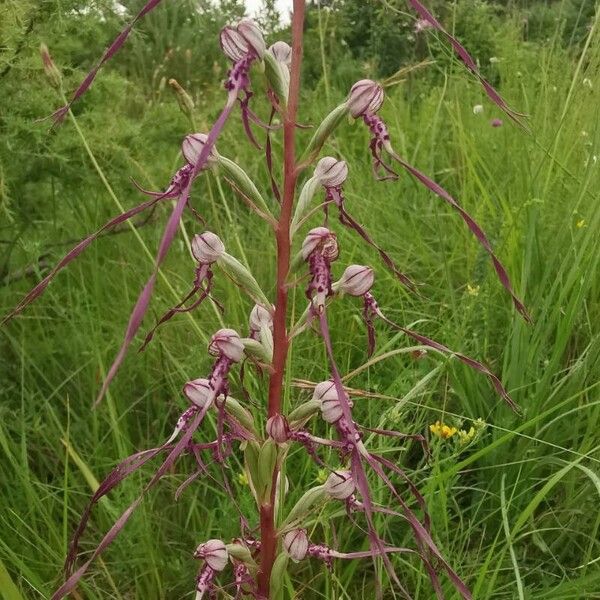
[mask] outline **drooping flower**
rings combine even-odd
[[[225,248],[223,243],[217,235],[209,231],[205,231],[201,234],[196,234],[193,238],[191,244],[191,253],[198,262],[196,267],[193,287],[177,305],[165,312],[146,336],[139,351],[143,351],[152,340],[158,328],[164,323],[170,320],[174,315],[191,311],[198,307],[210,294],[212,287],[213,272],[211,266],[225,254]],[[184,306],[194,295],[199,295],[189,306]],[[216,305],[222,309],[219,303],[215,301]]]
[[[395,151],[392,146],[389,133],[385,122],[367,106],[363,111],[358,113],[368,127],[372,135],[370,148],[373,159],[373,168],[376,174],[383,170],[383,175],[378,178],[398,178],[394,170],[383,161],[383,151],[392,159],[430,190],[456,210],[475,236],[480,244],[490,257],[499,280],[511,297],[515,307],[525,320],[530,323],[531,319],[524,305],[515,294],[506,270],[493,251],[491,244],[483,230],[471,216],[445,189],[426,175],[402,159]],[[378,105],[379,107],[383,101],[383,95]]]
[[[332,294],[330,263],[338,258],[339,250],[336,235],[324,227],[318,227],[309,231],[302,245],[302,255],[305,261],[308,262],[311,279],[307,288],[306,294],[314,311],[318,314],[323,311],[326,299]]]

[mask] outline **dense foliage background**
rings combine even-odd
[[[432,437],[433,460],[426,462],[418,448],[387,441],[383,450],[409,470],[430,503],[436,540],[479,599],[596,599],[600,588],[600,33],[594,0],[509,1],[431,0],[427,4],[476,57],[484,73],[514,105],[529,114],[531,134],[507,123],[505,117],[488,100],[445,43],[429,31],[416,32],[415,18],[403,0],[311,2],[307,22],[301,122],[315,124],[344,97],[353,81],[365,76],[379,77],[390,85],[383,113],[396,145],[414,163],[449,187],[490,233],[535,318],[527,327],[513,311],[493,274],[490,263],[455,214],[405,176],[395,183],[374,183],[370,175],[367,132],[346,123],[328,144],[327,153],[342,156],[349,164],[348,207],[418,282],[424,282],[424,300],[408,295],[381,267],[375,293],[393,317],[492,364],[523,409],[523,417],[502,407],[484,379],[431,355],[417,361],[406,352],[375,363],[350,381],[371,394],[357,400],[357,409],[370,424],[426,433],[436,419],[468,429],[477,417],[489,425],[470,445]],[[62,102],[45,76],[37,48],[46,42],[70,92],[142,1],[6,0],[0,5],[0,307],[5,314],[72,243],[119,211],[117,205],[134,206],[142,197],[131,185],[130,177],[153,189],[162,188],[180,162],[179,143],[191,127],[166,81],[174,77],[193,95],[197,130],[205,130],[219,112],[226,64],[218,46],[218,29],[244,12],[241,1],[167,0],[138,26],[123,51],[108,65],[87,95],[74,106],[75,119],[50,132],[48,121],[40,121]],[[138,231],[104,237],[56,280],[47,293],[12,324],[2,327],[0,353],[0,594],[10,600],[47,597],[58,582],[69,537],[91,491],[117,461],[131,452],[160,443],[184,405],[179,389],[207,368],[205,340],[222,318],[206,305],[191,319],[180,317],[164,328],[144,355],[131,354],[111,388],[111,395],[97,411],[90,408],[108,364],[119,345],[130,309],[151,267],[167,208],[159,208]],[[193,587],[194,566],[190,551],[199,541],[213,536],[235,536],[238,529],[226,493],[211,481],[194,487],[176,504],[172,493],[185,476],[173,472],[81,585],[81,598],[184,598]],[[234,194],[213,174],[195,184],[194,203],[231,250],[249,264],[269,291],[273,283],[273,266],[266,259],[272,244]],[[373,598],[373,566],[362,561],[335,565],[332,577],[307,560],[294,573],[287,586],[288,598]],[[348,372],[365,362],[365,336],[356,305],[348,299],[336,307],[334,335],[340,365]],[[184,293],[193,274],[184,239],[173,247],[153,303],[155,316]],[[96,509],[83,546],[88,551],[141,487],[143,476],[136,476]],[[241,126],[232,122],[217,145],[221,153],[236,160],[268,190],[268,182],[260,154],[242,142]],[[316,338],[308,336],[293,347],[292,377],[317,381],[325,375],[325,357]],[[244,329],[250,304],[236,289],[221,281],[215,295],[226,302],[225,324]],[[343,517],[319,525],[317,537],[353,550],[365,542]],[[421,564],[402,557],[398,568],[415,599],[433,596]],[[377,262],[355,236],[340,230],[343,264]],[[321,476],[315,466],[298,456],[292,498]],[[288,34],[269,3],[262,21],[271,42]],[[265,381],[248,373],[245,381],[253,403],[264,403]],[[379,355],[409,344],[381,327]],[[411,538],[403,522],[387,524],[386,537],[401,546]],[[292,406],[306,399],[306,393],[290,385],[286,401]],[[244,480],[234,468],[230,474],[243,499]],[[200,226],[190,219],[184,223],[188,236]],[[491,128],[491,118],[504,118],[503,127]],[[483,104],[483,114],[474,114],[473,105]],[[299,293],[294,310],[304,309]]]

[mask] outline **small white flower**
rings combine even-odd
[[[479,104],[473,106],[473,114],[478,115],[483,113],[484,112],[484,108],[483,105]]]

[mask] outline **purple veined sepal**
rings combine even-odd
[[[481,84],[490,99],[517,124],[527,131],[530,131],[522,119],[527,115],[518,112],[511,108],[504,99],[486,79],[481,74],[476,63],[464,46],[462,46],[458,40],[449,33],[427,8],[418,0],[407,0],[423,21],[429,26],[442,34],[449,42],[455,52],[468,69],[474,74]]]
[[[455,357],[461,362],[478,372],[486,376],[498,394],[510,407],[514,411],[520,415],[520,410],[517,404],[513,400],[502,384],[500,380],[489,368],[482,363],[459,352],[452,350],[446,346],[417,332],[399,325],[387,318],[381,310],[373,295],[368,291],[363,297],[364,304],[363,311],[364,318],[369,334],[369,347],[374,346],[375,338],[373,319],[377,317],[393,328],[401,332],[423,345],[443,354]]]

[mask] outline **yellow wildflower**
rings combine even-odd
[[[247,475],[245,471],[238,473],[237,478],[238,483],[243,486],[245,486],[249,483]]]
[[[458,429],[455,427],[447,425],[439,421],[436,421],[435,424],[431,424],[429,427],[431,433],[436,436],[442,439],[447,439],[451,437],[457,433]]]
[[[585,219],[581,219],[576,223],[576,227],[579,228],[587,227],[586,226],[586,221]]]
[[[477,285],[472,286],[471,284],[467,284],[467,293],[471,296],[475,297],[479,295],[480,287],[481,286]]]

